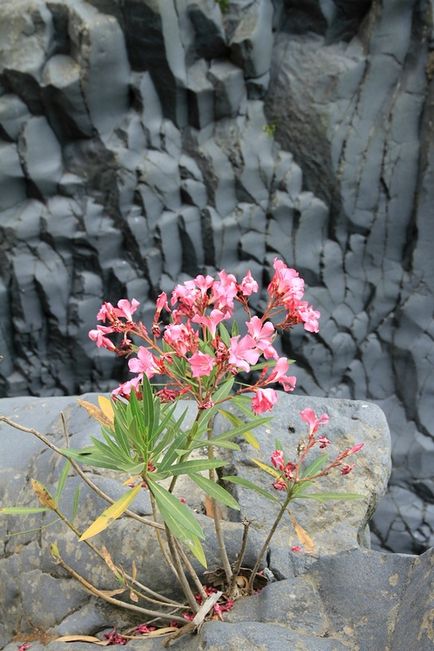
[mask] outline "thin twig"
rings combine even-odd
[[[211,497],[211,501],[213,509],[213,516],[215,532],[220,554],[220,557],[226,577],[227,585],[231,585],[233,575],[227,552],[221,525],[221,520],[219,506],[214,498]],[[212,468],[209,471],[209,477],[211,481],[218,482],[216,469]],[[214,449],[212,445],[208,445],[208,458],[210,461],[214,460]],[[212,434],[211,430],[213,420],[207,430],[208,440],[212,439]]]
[[[262,560],[268,548],[270,542],[283,516],[292,497],[291,491],[286,497],[270,531],[261,549],[258,557],[249,580],[249,592],[252,593],[253,591],[253,586],[256,575]]]
[[[103,491],[91,480],[87,476],[82,470],[79,465],[59,448],[48,440],[45,436],[33,428],[28,428],[17,423],[4,416],[0,416],[0,422],[4,422],[12,427],[24,432],[32,434],[48,447],[61,456],[70,461],[71,465],[84,482],[96,493],[103,499],[113,505],[115,501]],[[164,530],[163,525],[143,517],[127,509],[123,514],[148,526],[151,526],[157,529]]]
[[[229,596],[234,592],[236,585],[236,581],[240,571],[243,562],[247,547],[249,529],[251,524],[251,522],[247,520],[243,520],[243,527],[244,527],[242,540],[240,550],[237,559],[236,563],[233,570],[233,574],[229,590]]]
[[[177,550],[181,557],[182,561],[190,575],[198,590],[203,599],[209,598],[204,589],[199,577],[194,568],[187,555],[179,543],[175,539],[175,543]]]
[[[176,569],[179,582],[190,606],[195,614],[198,610],[198,605],[196,601],[182,566],[179,555],[176,548],[174,538],[166,525],[166,535],[171,555]]]
[[[185,623],[185,620],[179,616],[174,615],[170,613],[155,611],[147,609],[110,597],[101,591],[79,574],[75,570],[65,563],[61,557],[56,555],[56,562],[60,564],[70,575],[80,583],[85,590],[98,597],[103,599],[112,605],[119,606],[126,609],[153,617],[157,616],[158,618],[176,621],[181,623]]]
[[[157,528],[155,531],[157,539],[160,549],[167,564],[171,571],[174,573],[175,577],[178,577],[178,575],[174,565],[167,550],[163,540],[161,531]],[[154,519],[156,520],[157,516],[157,508],[156,504],[155,499],[151,491],[149,493],[152,509]]]
[[[122,569],[121,572],[124,578],[135,586],[152,596],[152,597],[139,593],[142,598],[153,603],[167,607],[175,606],[178,608],[185,608],[185,606],[152,590],[131,576]],[[56,507],[54,511],[58,516],[71,530],[79,538],[81,537],[81,533],[69,519]],[[107,562],[105,557],[99,548],[87,539],[81,542],[83,542],[106,563],[110,570],[111,569]],[[131,589],[132,586],[126,586]]]

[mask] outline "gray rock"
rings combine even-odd
[[[3,0],[0,9],[0,214],[1,232],[0,395],[53,395],[111,388],[126,376],[124,364],[94,347],[85,334],[93,327],[99,302],[129,296],[141,299],[146,315],[152,312],[151,298],[182,278],[222,267],[245,270],[250,266],[266,283],[275,254],[301,270],[309,287],[309,298],[322,312],[320,338],[296,331],[277,344],[282,353],[300,360],[297,383],[302,393],[374,400],[385,408],[394,438],[392,487],[414,494],[399,512],[395,497],[384,507],[396,525],[382,544],[399,551],[422,552],[432,541],[432,501],[433,343],[433,222],[432,7],[422,10],[417,2],[322,1],[242,0],[219,4],[212,0],[91,0]],[[89,291],[84,289],[89,272],[100,279]],[[384,536],[380,520],[374,526]]]

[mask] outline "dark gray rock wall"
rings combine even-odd
[[[140,298],[145,319],[151,313],[154,296],[194,273],[224,267],[240,274],[248,268],[266,284],[272,259],[278,254],[301,271],[310,286],[310,298],[323,312],[320,337],[296,333],[281,345],[298,360],[299,391],[314,395],[366,398],[378,401],[387,413],[394,440],[394,468],[390,493],[373,523],[380,543],[394,550],[421,551],[432,543],[434,492],[432,480],[433,446],[433,299],[434,272],[431,251],[434,240],[433,189],[433,101],[432,6],[427,0],[309,0],[241,0],[228,3],[225,13],[214,0],[4,0],[0,5],[0,352],[0,395],[57,395],[112,388],[126,374],[124,366],[86,338],[102,299]]]

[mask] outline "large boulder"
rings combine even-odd
[[[282,523],[266,561],[270,583],[258,594],[238,601],[222,622],[207,622],[196,636],[187,636],[178,641],[176,649],[196,651],[248,648],[278,651],[285,647],[329,651],[350,648],[428,651],[432,647],[429,603],[432,557],[428,552],[421,557],[382,553],[369,550],[369,535],[366,524],[378,497],[384,492],[390,470],[390,436],[383,413],[371,403],[281,395],[271,423],[256,432],[261,451],[244,446],[227,462],[234,472],[269,489],[268,475],[262,476],[249,459],[252,455],[267,459],[278,438],[289,455],[306,430],[298,412],[308,406],[331,417],[326,432],[332,442],[331,453],[360,441],[365,444],[353,473],[339,480],[330,476],[321,481],[322,490],[358,491],[363,499],[356,502],[294,503],[292,512],[313,538],[316,548],[306,553],[289,549],[297,540],[287,521]],[[56,542],[65,561],[100,588],[113,589],[113,578],[102,563],[72,533],[52,517],[38,514],[22,518],[3,515],[0,520],[0,530],[5,552],[0,562],[0,604],[3,615],[0,627],[0,643],[6,651],[16,651],[19,642],[30,640],[32,651],[70,651],[70,644],[54,641],[61,635],[100,635],[114,627],[122,630],[141,621],[134,615],[97,601],[56,565],[49,554],[49,543]],[[2,505],[30,505],[36,502],[29,483],[32,477],[41,480],[53,493],[63,463],[32,434],[18,431],[4,423],[0,425],[0,497]],[[0,413],[25,427],[33,427],[59,446],[65,445],[65,431],[60,415],[62,411],[70,446],[84,446],[91,435],[99,436],[99,427],[72,398],[13,398],[0,400]],[[135,561],[140,581],[168,595],[177,595],[170,572],[166,568],[148,527],[123,516],[94,541],[107,546],[115,560],[128,571]],[[245,562],[251,567],[273,517],[267,499],[239,490],[241,513],[223,526],[230,556],[233,560],[240,545],[243,528],[238,519],[249,518],[253,531]],[[212,541],[212,522],[201,512],[201,495],[182,483],[180,489],[197,512],[206,533],[205,547],[210,569],[218,567],[217,551]],[[81,530],[104,508],[105,502],[84,487],[75,524]],[[125,490],[112,474],[94,470],[87,476],[114,499]],[[61,499],[61,508],[70,517],[78,480],[70,474]],[[162,640],[128,640],[125,650],[164,651]],[[145,491],[132,508],[139,515],[153,517]],[[95,645],[74,641],[74,651],[92,651]],[[225,425],[219,421],[215,425],[220,431]],[[89,395],[84,397],[93,402],[97,396]],[[195,417],[192,405],[188,417]]]

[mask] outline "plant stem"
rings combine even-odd
[[[85,483],[96,493],[103,499],[113,505],[115,501],[99,488],[93,481],[89,479],[76,462],[68,457],[65,453],[42,434],[33,428],[28,428],[17,423],[4,416],[0,416],[0,422],[4,422],[14,428],[33,435],[45,445],[52,450],[69,461],[76,472]],[[151,526],[157,529],[164,530],[163,525],[143,517],[127,509],[123,514],[148,526]]]
[[[158,543],[163,556],[170,570],[174,573],[175,577],[178,577],[178,574],[167,550],[165,546],[161,531],[157,528],[155,531]],[[156,521],[157,518],[157,508],[156,504],[155,499],[151,491],[149,491],[150,500],[152,506],[153,516]]]
[[[219,506],[214,498],[211,498],[211,501],[213,509],[213,516],[217,542],[219,547],[220,557],[226,577],[227,586],[231,586],[233,575],[227,552],[221,525],[221,520]],[[216,483],[218,483],[218,477],[215,469],[209,469],[209,478]],[[214,449],[212,445],[208,445],[208,460],[214,460]],[[212,428],[213,418],[211,424],[207,430],[208,441],[212,438]]]
[[[176,548],[175,541],[167,526],[166,527],[166,535],[171,555],[177,574],[179,582],[183,590],[185,597],[186,597],[190,607],[195,614],[199,608],[184,571]]]
[[[107,596],[103,591],[101,591],[79,574],[72,568],[63,561],[60,557],[56,557],[56,562],[60,564],[70,575],[80,583],[85,590],[98,597],[103,599],[109,603],[130,610],[151,616],[169,620],[174,620],[184,624],[186,622],[182,617],[163,612],[160,612],[147,609]]]
[[[196,572],[186,553],[184,551],[179,543],[175,539],[175,543],[177,550],[181,557],[182,561],[190,575],[198,590],[203,599],[206,600],[208,596],[205,591],[199,577]]]
[[[256,575],[263,558],[267,550],[271,540],[283,516],[292,497],[292,493],[290,491],[286,497],[277,516],[269,533],[261,549],[258,557],[250,577],[249,584],[248,588],[250,593],[253,593],[253,586]]]
[[[145,592],[153,596],[151,597],[141,594],[143,598],[153,603],[157,603],[159,605],[163,605],[167,607],[171,607],[175,606],[179,608],[185,607],[183,605],[152,590],[138,581],[122,570],[122,574],[125,579]],[[69,519],[56,507],[54,511],[59,518],[63,521],[78,538],[81,538],[81,533]],[[84,540],[83,542],[107,564],[106,559],[100,549],[88,540]],[[114,573],[112,568],[109,569]]]
[[[250,521],[244,520],[242,525],[244,526],[243,535],[241,545],[236,564],[233,570],[233,574],[229,590],[229,596],[233,595],[235,591],[236,585],[236,580],[239,574],[244,558],[247,546],[248,537],[249,529],[251,524]]]

